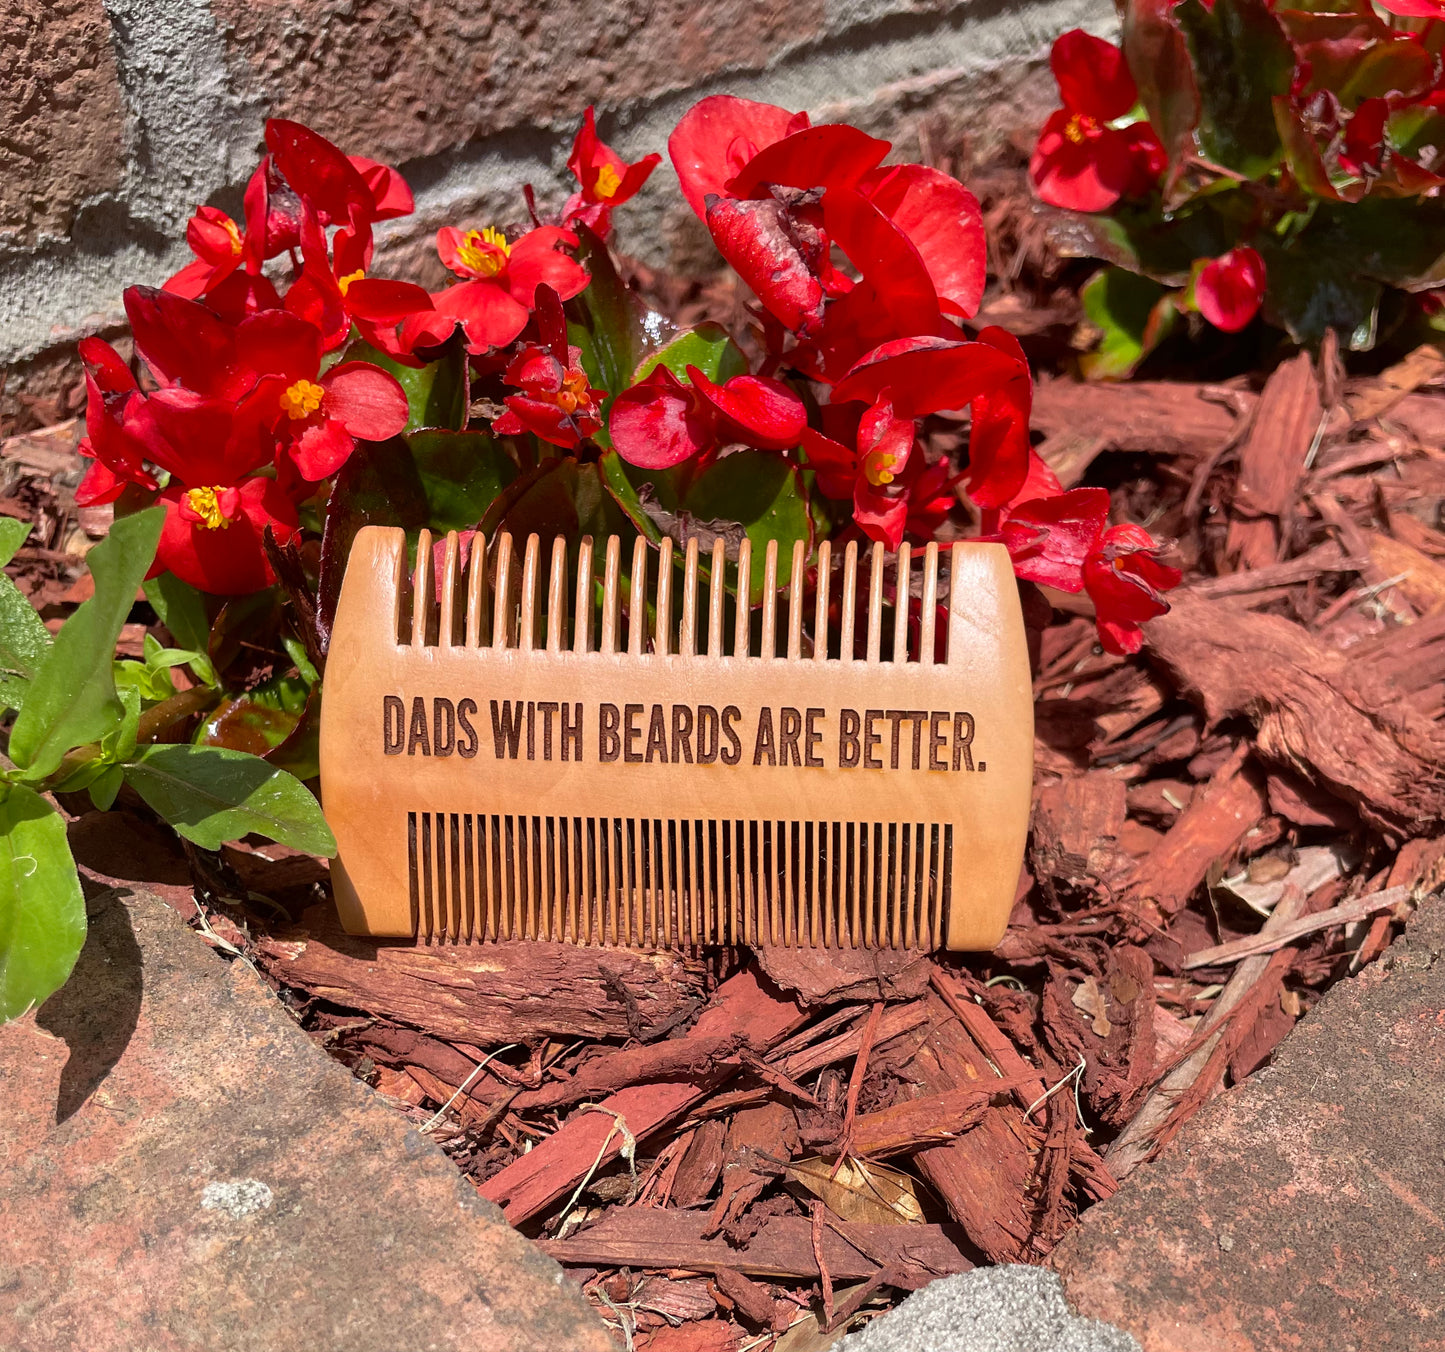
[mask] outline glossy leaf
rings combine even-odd
[[[747,359],[727,332],[720,325],[708,322],[679,334],[642,362],[635,373],[634,382],[644,378],[659,366],[664,366],[685,383],[690,382],[686,371],[689,365],[697,367],[713,382],[721,384],[734,377],[748,372]]]
[[[297,778],[252,755],[218,747],[177,744],[151,746],[125,770],[125,781],[182,836],[205,849],[218,850],[222,844],[255,833],[304,852],[328,857],[335,854],[335,843],[315,798]]]
[[[748,449],[719,459],[691,484],[682,506],[697,525],[716,532],[727,532],[729,527],[739,526],[753,544],[754,557],[749,602],[756,605],[762,597],[762,558],[769,539],[778,540],[780,572],[786,572],[795,542],[801,540],[811,553],[811,517],[799,470],[773,455]]]
[[[1103,332],[1099,348],[1081,358],[1081,367],[1088,379],[1125,379],[1171,330],[1177,313],[1164,286],[1144,276],[1118,268],[1106,268],[1089,281],[1080,293],[1086,317]]]
[[[0,900],[0,1022],[12,1019],[44,1001],[68,979],[85,940],[87,929],[84,899],[68,843],[65,819],[43,797],[23,785],[0,786]]]
[[[1209,10],[1198,0],[1184,0],[1174,12],[1186,35],[1193,60],[1202,107],[1198,131],[1201,146],[1208,159],[1254,179],[1276,168],[1283,154],[1271,100],[1288,95],[1294,67],[1293,49],[1265,0],[1217,0]]]
[[[648,309],[640,297],[623,283],[605,243],[583,225],[575,228],[581,242],[576,255],[592,278],[584,291],[565,305],[569,320],[569,341],[580,348],[583,368],[593,387],[614,396],[632,382],[633,373],[646,356],[664,341],[672,325],[659,314]]]
[[[1173,13],[1175,0],[1128,0],[1123,16],[1122,47],[1139,92],[1141,102],[1173,165],[1193,146],[1193,134],[1200,117],[1200,98],[1186,42]]]
[[[123,716],[112,672],[112,654],[139,586],[153,558],[165,512],[156,508],[115,520],[107,537],[91,550],[86,558],[95,582],[95,593],[66,621],[38,672],[13,729],[10,744],[10,758],[34,780],[54,772],[67,750],[101,739]]]
[[[190,670],[204,684],[216,686],[218,677],[208,655],[210,639],[210,622],[204,595],[172,573],[166,572],[144,582],[144,592],[161,621],[183,649],[191,650],[196,655],[188,659]]]
[[[20,708],[29,683],[49,652],[53,640],[32,606],[8,575],[0,574],[0,712],[8,708]],[[30,525],[10,517],[0,517],[0,566],[10,561],[29,533]]]

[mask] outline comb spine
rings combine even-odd
[[[920,628],[919,660],[922,665],[931,666],[935,664],[937,603],[938,599],[939,550],[936,542],[930,542],[924,552]]]
[[[840,643],[840,660],[847,665],[855,661],[855,636],[857,605],[857,582],[858,542],[854,540],[846,544],[843,568],[843,586],[841,608]]]
[[[762,605],[762,631],[760,657],[766,661],[776,658],[776,645],[778,546],[777,538],[770,538],[767,543],[765,554]]]
[[[658,656],[667,656],[671,650],[671,639],[673,560],[674,547],[671,538],[664,536],[661,542],[654,631],[654,653]]]
[[[794,542],[791,561],[789,585],[787,655],[789,661],[801,661],[803,607],[804,603],[804,579],[805,547],[802,539]]]
[[[574,626],[573,649],[575,654],[585,654],[591,650],[592,596],[593,584],[593,540],[590,535],[582,539],[579,547],[576,584],[574,602]]]
[[[465,646],[473,649],[481,647],[483,633],[487,630],[490,593],[486,585],[486,540],[481,532],[476,532],[471,541],[468,568]]]
[[[513,542],[510,533],[502,533],[496,540],[496,550],[495,585],[493,591],[493,608],[492,648],[497,649],[507,649],[511,642],[511,621],[512,615],[511,588],[513,557]]]
[[[678,655],[690,658],[696,656],[697,634],[697,604],[699,549],[697,538],[692,536],[687,542],[684,559],[684,578]]]
[[[751,600],[751,570],[752,548],[751,540],[745,536],[739,544],[737,571],[737,610],[735,622],[734,658],[747,658],[750,654]]]
[[[523,652],[532,652],[536,645],[536,624],[538,605],[540,538],[535,532],[528,536],[524,554],[518,640],[518,649]]]
[[[628,617],[628,654],[633,657],[641,657],[645,648],[647,555],[646,540],[639,535],[634,543]]]
[[[432,587],[432,535],[430,529],[424,529],[419,533],[413,577],[412,595],[413,599],[411,643],[414,647],[424,646],[426,642]]]
[[[602,605],[602,623],[599,650],[604,654],[611,655],[616,652],[619,623],[620,593],[620,539],[614,535],[608,537],[605,554]]]
[[[724,539],[720,536],[714,540],[711,556],[709,587],[707,654],[709,658],[721,658],[723,654],[723,624],[726,592],[725,588],[726,556]]]
[[[825,540],[819,545],[817,566],[813,642],[814,647],[813,656],[815,661],[822,662],[827,660],[829,648],[829,610],[831,575],[831,542]]]
[[[551,655],[559,654],[562,649],[566,617],[566,539],[559,535],[554,538],[550,560],[547,602],[546,627],[546,652]]]
[[[908,654],[908,622],[910,602],[912,551],[909,543],[903,542],[896,553],[893,642],[892,660],[896,663],[906,662]]]
[[[438,641],[441,648],[449,648],[454,646],[455,597],[459,551],[459,538],[456,531],[448,531],[445,538]]]

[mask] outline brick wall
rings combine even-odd
[[[967,136],[976,153],[1047,112],[1053,90],[1043,63],[1051,37],[1077,23],[1107,34],[1114,21],[1107,0],[503,0],[7,0],[0,30],[0,365],[6,368],[0,430],[66,409],[75,371],[66,351],[80,335],[117,330],[124,285],[159,282],[187,260],[183,228],[196,203],[213,202],[239,214],[239,191],[260,150],[263,119],[273,113],[306,121],[351,151],[398,164],[417,193],[418,215],[381,233],[378,269],[440,281],[417,271],[434,263],[429,239],[439,224],[517,220],[522,183],[532,182],[543,202],[561,201],[570,136],[583,107],[596,103],[602,135],[633,155],[664,147],[668,129],[691,102],[705,93],[730,92],[853,120],[917,153],[921,125],[935,136]],[[675,181],[664,168],[636,206],[619,213],[619,244],[655,263],[687,263],[699,246],[685,213],[648,210],[671,202]]]

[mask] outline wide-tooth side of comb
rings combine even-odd
[[[354,932],[449,941],[528,939],[645,946],[726,943],[914,948],[992,946],[1006,926],[1026,835],[1032,771],[1032,702],[1021,612],[1007,554],[992,544],[867,549],[768,545],[757,558],[749,541],[636,542],[626,559],[621,542],[497,539],[419,536],[411,568],[402,532],[367,527],[356,537],[333,630],[321,731],[322,798],[339,845],[333,880],[344,923]]]

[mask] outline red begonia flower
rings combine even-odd
[[[693,394],[667,367],[659,365],[640,381],[617,395],[609,414],[609,430],[614,447],[626,462],[647,469],[667,469],[697,455],[712,445],[711,419],[706,408],[700,408]]]
[[[712,410],[714,437],[721,442],[739,442],[764,450],[788,450],[798,446],[807,418],[802,399],[784,383],[773,378],[741,374],[717,385],[695,366],[687,366],[687,372],[693,391]]]
[[[910,511],[909,469],[917,459],[913,456],[916,428],[913,418],[900,415],[886,395],[862,413],[853,431],[851,447],[838,438],[849,435],[842,411],[825,410],[825,424],[833,435],[808,427],[803,430],[801,444],[823,494],[838,499],[852,498],[854,520],[868,538],[881,541],[890,549],[896,549],[902,538]]]
[[[579,191],[570,197],[563,210],[563,222],[582,221],[603,238],[609,233],[611,208],[629,200],[639,191],[661,159],[659,154],[651,153],[634,162],[627,162],[597,136],[593,106],[586,109],[567,163],[579,184]]]
[[[391,219],[410,214],[414,209],[414,199],[409,187],[398,171],[384,164],[359,156],[347,156],[350,163],[359,173],[371,194],[372,204],[370,219],[376,221]]]
[[[344,343],[350,333],[352,321],[347,295],[352,284],[364,279],[373,252],[370,226],[364,223],[357,230],[341,229],[336,231],[329,250],[325,233],[315,212],[308,204],[305,209],[301,231],[302,269],[285,297],[284,308],[307,321],[321,334],[323,350],[330,351]]]
[[[176,387],[160,390],[137,402],[132,411],[131,428],[145,447],[146,458],[179,480],[193,484],[236,485],[247,476],[270,464],[275,452],[274,408],[281,381],[270,377],[240,401],[211,397]]]
[[[241,229],[229,215],[215,207],[201,205],[188,224],[186,233],[188,245],[197,258],[166,281],[163,289],[188,298],[196,298],[204,295],[229,277],[246,261],[246,243]]]
[[[1008,548],[1017,577],[1076,593],[1084,586],[1083,565],[1103,532],[1110,505],[1109,494],[1104,488],[1082,487],[1053,496],[1018,502],[1009,508],[997,536]]]
[[[78,449],[93,461],[75,495],[81,507],[114,501],[131,482],[154,491],[157,483],[145,468],[146,448],[126,421],[133,403],[141,399],[134,376],[119,354],[105,341],[94,337],[82,339],[77,347],[85,368],[87,399],[85,416],[86,434]]]
[[[1139,623],[1166,613],[1170,609],[1162,593],[1178,585],[1182,572],[1159,561],[1159,547],[1146,530],[1135,524],[1121,524],[1105,530],[1083,565],[1083,582],[1095,606],[1097,626],[1102,647],[1114,654],[1136,653],[1143,644]]]
[[[874,138],[848,124],[827,124],[800,128],[761,148],[724,185],[726,193],[741,199],[764,195],[774,186],[803,190],[856,186],[867,173],[878,166],[891,148],[891,143]]]
[[[1379,0],[1381,7],[1394,14],[1404,17],[1412,17],[1432,19],[1445,19],[1445,0]]]
[[[576,248],[577,236],[558,227],[546,226],[534,229],[511,244],[503,233],[492,228],[465,231],[445,226],[438,232],[437,247],[442,262],[463,281],[432,296],[434,309],[412,317],[402,324],[401,341],[407,350],[444,341],[459,322],[463,326],[471,353],[478,354],[490,348],[507,346],[521,334],[534,307],[537,288],[546,284],[564,301],[577,295],[589,284],[587,269],[556,247]]]
[[[968,467],[962,482],[974,503],[985,510],[1002,507],[1019,495],[1028,474],[1031,450],[1029,427],[1032,399],[1032,379],[1023,349],[1013,334],[995,325],[980,330],[979,340],[1016,359],[1021,369],[1001,384],[978,395],[973,402]]]
[[[521,393],[503,398],[508,411],[492,421],[493,430],[502,435],[519,435],[527,431],[552,444],[571,449],[577,448],[583,439],[596,433],[601,427],[600,407],[602,396],[591,387],[580,363],[580,348],[567,347],[565,363],[549,348],[528,342],[508,366],[503,378],[508,384],[519,388]]]
[[[952,177],[922,165],[900,165],[874,170],[863,178],[859,190],[897,229],[919,254],[944,311],[968,318],[976,312],[983,294],[986,266],[986,242],[980,209],[976,197]]]
[[[979,396],[1018,376],[1026,364],[991,344],[930,337],[903,338],[878,347],[857,363],[835,387],[831,396],[835,404],[855,399],[875,404],[885,390],[890,392],[893,402],[904,416],[919,417],[940,411],[962,409]]]
[[[268,119],[265,125],[265,140],[276,168],[290,186],[316,213],[322,225],[356,226],[374,219],[376,200],[367,180],[347,156],[328,140],[300,123],[283,119]]]
[[[668,149],[684,196],[699,219],[707,220],[707,197],[729,195],[727,185],[762,148],[810,125],[806,113],[793,114],[784,108],[719,94],[701,100],[682,116],[669,138]]]
[[[658,365],[647,377],[618,395],[609,414],[609,429],[614,446],[623,460],[646,469],[667,468],[735,441],[775,451],[797,446],[804,431],[807,416],[801,399],[780,380],[741,374],[718,386],[695,367],[686,368],[692,385],[685,384],[665,366]]]
[[[1224,332],[1234,333],[1243,329],[1255,318],[1264,297],[1266,280],[1264,261],[1257,251],[1247,246],[1240,246],[1203,265],[1194,280],[1193,292],[1196,305],[1207,321]]]
[[[272,584],[275,579],[262,544],[265,528],[270,527],[278,543],[285,545],[299,533],[296,507],[276,480],[252,476],[236,484],[208,484],[193,487],[174,479],[159,498],[166,511],[151,576],[168,571],[199,590],[221,596],[252,593]]]
[[[719,252],[770,313],[791,331],[804,335],[812,333],[822,319],[826,296],[823,287],[799,247],[799,243],[790,230],[786,210],[773,200],[743,201],[710,194],[704,216]]]
[[[1041,199],[1052,205],[1085,212],[1107,211],[1131,186],[1136,173],[1136,137],[1107,125],[1130,111],[1137,100],[1137,89],[1120,49],[1077,28],[1061,36],[1052,47],[1051,62],[1064,107],[1050,116],[1041,132],[1030,162],[1030,176]]]

